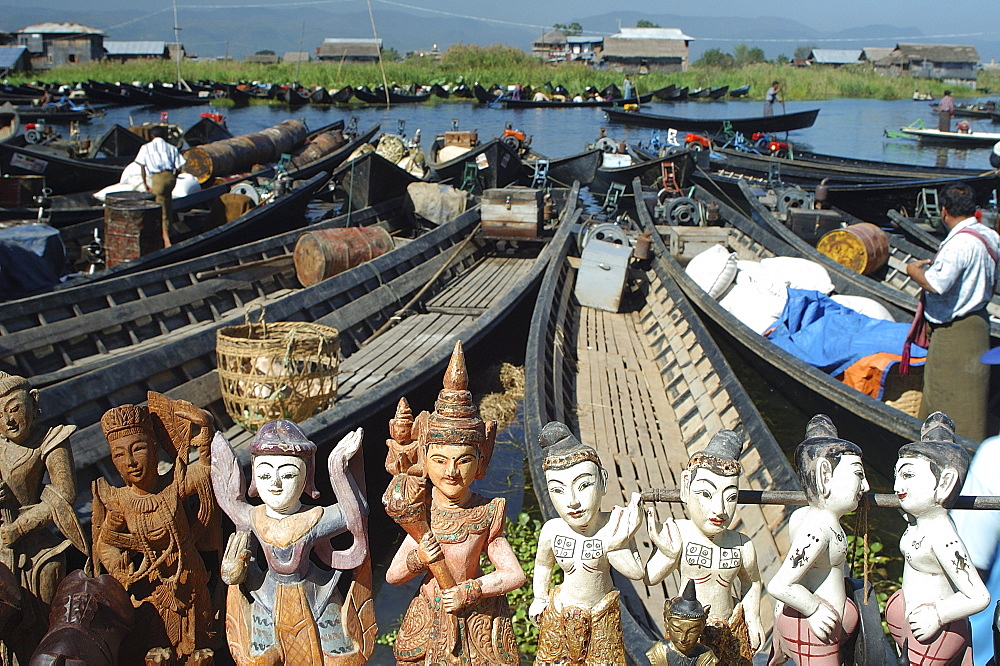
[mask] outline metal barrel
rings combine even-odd
[[[125,200],[108,203],[105,209],[104,241],[106,264],[108,268],[164,248],[161,228],[162,210],[160,204],[150,201],[133,201]]]
[[[213,177],[231,175],[248,171],[256,164],[265,164],[275,161],[283,153],[290,153],[307,139],[306,127],[301,121],[287,120],[275,126],[259,132],[205,144],[189,149],[183,154],[186,160],[184,171],[197,177],[200,183],[205,183]]]
[[[297,277],[302,285],[308,287],[388,252],[394,248],[393,240],[387,231],[377,226],[314,230],[304,233],[297,240],[293,255]]]
[[[340,130],[332,132],[326,132],[318,135],[302,148],[295,151],[292,155],[291,166],[297,168],[313,162],[341,147],[346,143]]]
[[[266,136],[272,141],[276,151],[276,158],[284,153],[291,153],[308,139],[307,127],[299,120],[287,119],[278,124],[259,132]]]
[[[117,202],[128,201],[151,201],[155,199],[154,195],[150,192],[146,191],[135,191],[129,190],[109,193],[105,196],[105,207]],[[107,212],[105,212],[105,221],[107,221]]]
[[[888,260],[889,252],[888,239],[884,231],[876,225],[865,222],[830,231],[817,242],[816,247],[818,251],[859,274],[867,275],[883,267]]]
[[[35,198],[41,196],[45,187],[45,177],[40,175],[15,175],[11,174],[0,178],[0,206],[10,207],[35,206]]]

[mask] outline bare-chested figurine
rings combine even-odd
[[[972,664],[971,630],[968,617],[985,609],[990,604],[990,594],[971,562],[948,511],[952,507],[963,485],[970,461],[968,453],[955,442],[954,423],[943,412],[934,412],[924,423],[920,441],[907,444],[900,448],[895,470],[894,488],[909,526],[901,537],[900,547],[905,559],[902,586],[889,600],[886,607],[886,620],[893,638],[900,648],[906,647],[908,663],[943,665]]]
[[[681,494],[689,519],[676,521],[669,519],[658,525],[654,508],[647,508],[647,524],[650,537],[658,549],[646,565],[648,585],[658,584],[679,567],[682,585],[694,580],[698,601],[710,608],[709,621],[702,639],[725,664],[748,665],[766,637],[760,619],[761,582],[755,549],[749,537],[728,528],[734,519],[738,495],[739,478],[742,470],[739,459],[743,446],[742,438],[731,430],[723,430],[713,436],[706,449],[693,455],[681,477]]]
[[[530,620],[541,627],[535,664],[604,666],[625,664],[618,591],[614,589],[610,573],[611,566],[633,581],[643,579],[643,568],[633,537],[641,522],[638,494],[634,494],[627,507],[604,512],[599,509],[606,490],[607,473],[602,467],[597,452],[577,439],[563,423],[551,422],[544,426],[539,437],[540,445],[546,449],[543,465],[549,496],[560,517],[549,520],[543,527],[540,535],[533,580],[534,599],[529,609]],[[557,562],[566,575],[563,584],[550,589],[551,574]]]
[[[847,539],[840,522],[843,516],[856,509],[861,498],[869,488],[862,462],[862,450],[853,443],[839,438],[834,423],[825,415],[816,415],[808,422],[805,440],[796,448],[794,461],[797,474],[809,504],[793,513],[790,520],[791,545],[789,553],[768,585],[768,592],[781,604],[776,608],[770,666],[781,664],[790,658],[799,666],[837,666],[841,664],[840,649],[857,628],[860,617],[856,605],[847,597],[844,566],[847,553]]]

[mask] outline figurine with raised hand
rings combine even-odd
[[[534,599],[529,609],[529,619],[540,627],[535,664],[586,665],[625,665],[618,590],[614,589],[610,571],[612,566],[629,579],[642,580],[644,569],[633,538],[641,522],[638,493],[633,495],[627,508],[615,507],[612,512],[601,511],[601,501],[606,492],[607,472],[602,466],[596,450],[580,442],[563,423],[551,422],[543,427],[539,437],[539,445],[545,449],[543,464],[549,497],[560,517],[547,521],[540,533],[533,580]],[[551,574],[557,562],[565,575],[563,584],[550,589]]]
[[[855,444],[839,438],[833,422],[825,415],[816,415],[808,422],[805,439],[795,450],[794,460],[796,472],[809,504],[793,513],[790,520],[791,550],[768,586],[768,591],[781,605],[776,609],[770,665],[783,664],[789,657],[799,666],[839,666],[841,662],[840,649],[857,629],[859,621],[858,607],[847,596],[844,567],[848,548],[846,536],[840,522],[842,517],[856,509],[860,500],[869,487],[863,466],[861,449]]]
[[[728,529],[735,517],[741,469],[739,459],[743,446],[743,439],[732,430],[722,430],[714,435],[705,449],[693,455],[681,475],[681,497],[688,516],[688,520],[658,522],[653,507],[647,509],[647,524],[650,538],[658,548],[646,565],[647,584],[658,584],[678,568],[682,581],[694,581],[698,600],[710,609],[708,624],[702,639],[727,664],[748,665],[766,637],[759,617],[762,586],[753,542],[742,533]],[[741,586],[744,591],[741,597],[737,591]]]
[[[900,448],[896,465],[894,488],[909,526],[900,539],[900,548],[905,558],[902,586],[889,600],[886,607],[886,620],[893,638],[911,664],[972,664],[971,630],[968,617],[985,609],[990,603],[990,594],[973,565],[948,513],[960,493],[970,462],[969,454],[955,442],[955,424],[941,411],[929,415],[922,428],[920,441],[907,444]]]
[[[657,642],[646,654],[651,666],[715,666],[720,662],[710,648],[698,641],[705,629],[710,608],[704,606],[697,600],[694,580],[688,580],[682,595],[666,601],[664,609],[664,624],[666,628],[667,640]]]
[[[338,502],[330,506],[303,505],[301,496],[320,497],[314,485],[316,448],[297,424],[283,419],[263,424],[250,443],[252,474],[248,495],[261,497],[263,505],[254,506],[245,501],[246,489],[242,470],[228,441],[218,432],[213,442],[213,481],[220,505],[237,528],[227,544],[222,564],[222,578],[229,587],[226,611],[226,628],[230,650],[238,666],[320,664],[364,665],[373,650],[376,628],[371,597],[371,567],[367,535],[367,506],[364,496],[364,474],[360,450],[363,432],[359,428],[345,436],[331,452],[328,463],[330,481]],[[344,550],[334,550],[330,539],[349,531],[354,541]],[[344,571],[354,572],[346,597],[342,597],[337,585]]]

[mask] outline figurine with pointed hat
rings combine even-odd
[[[549,422],[540,431],[539,444],[544,450],[543,468],[549,497],[559,516],[547,521],[540,532],[533,579],[534,599],[529,609],[529,618],[540,627],[535,664],[603,666],[625,664],[618,590],[614,589],[610,571],[612,567],[628,578],[641,581],[645,571],[633,537],[641,522],[638,493],[633,495],[627,507],[601,512],[601,502],[606,492],[607,474],[595,449],[580,442],[562,422]],[[556,563],[564,572],[564,583],[549,589],[551,576]]]
[[[724,429],[713,435],[705,449],[692,455],[681,477],[680,495],[689,519],[674,521],[671,517],[660,524],[652,507],[647,508],[647,525],[650,537],[657,549],[646,565],[647,584],[658,584],[674,571],[679,571],[682,581],[694,581],[698,599],[711,610],[703,640],[726,664],[748,665],[765,638],[760,617],[762,586],[755,549],[749,537],[729,528],[735,518],[742,467],[739,460],[743,447],[743,438],[732,430]]]
[[[859,622],[858,607],[847,596],[844,571],[848,547],[847,539],[840,522],[844,515],[856,509],[863,495],[869,488],[862,462],[862,450],[855,444],[840,438],[832,420],[821,414],[813,417],[807,425],[805,440],[795,449],[794,464],[798,478],[805,492],[808,505],[794,512],[790,520],[790,551],[768,586],[769,593],[780,603],[775,612],[770,666],[781,664],[790,658],[799,666],[838,666],[842,663],[840,651],[857,629]]]
[[[458,663],[480,666],[521,663],[514,637],[506,595],[526,582],[524,572],[504,534],[505,502],[503,498],[488,499],[470,490],[471,483],[485,474],[492,455],[496,431],[496,421],[484,422],[472,400],[461,342],[456,342],[433,413],[422,412],[409,426],[404,413],[398,413],[390,433],[416,442],[421,464],[399,463],[390,472],[397,472],[383,498],[388,512],[408,533],[386,572],[387,583],[401,584],[420,576],[421,587],[408,609],[393,647],[398,663]],[[495,568],[485,575],[479,562],[484,553]],[[402,458],[390,456],[390,463]]]
[[[667,639],[656,643],[646,654],[651,666],[714,666],[720,662],[712,650],[699,640],[706,626],[710,608],[701,604],[696,595],[694,580],[688,580],[681,596],[670,599],[664,604],[664,626],[666,627]]]
[[[934,412],[923,424],[920,441],[907,444],[900,448],[896,465],[894,488],[908,525],[900,540],[900,548],[905,558],[902,586],[889,600],[886,606],[886,620],[893,638],[910,663],[972,664],[971,630],[968,617],[985,609],[990,603],[990,594],[975,568],[948,512],[953,507],[963,485],[970,462],[969,453],[955,442],[955,424],[943,412]]]

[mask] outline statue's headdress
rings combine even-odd
[[[743,471],[739,459],[743,446],[743,439],[733,430],[724,429],[714,435],[704,450],[694,454],[688,462],[688,470],[703,468],[724,476],[737,476]]]
[[[830,460],[834,469],[842,456],[847,455],[862,456],[862,451],[856,444],[840,438],[836,426],[826,414],[818,414],[811,418],[806,427],[805,439],[797,446],[794,456],[796,473],[806,493],[807,499],[811,502],[817,498],[818,492],[815,475],[816,462],[821,458]]]
[[[156,444],[155,440],[152,436],[153,428],[148,408],[143,405],[136,405],[126,404],[107,410],[101,418],[101,425],[106,439],[110,442],[125,436],[143,433],[150,435],[151,443]]]
[[[274,420],[266,423],[259,428],[250,443],[250,456],[271,455],[284,455],[293,456],[303,459],[306,464],[306,484],[303,492],[313,498],[317,498],[321,495],[315,486],[315,461],[317,446],[310,440],[296,423],[286,420]],[[251,475],[251,483],[248,491],[250,496],[258,496],[258,491],[256,487],[255,475]]]
[[[920,441],[908,443],[900,448],[898,454],[900,458],[920,457],[929,461],[932,473],[939,482],[944,469],[953,469],[959,477],[952,491],[942,504],[946,509],[953,506],[963,487],[970,463],[970,457],[965,448],[956,443],[955,425],[951,418],[941,411],[937,411],[928,416],[921,428]]]
[[[596,450],[578,440],[564,423],[553,421],[546,424],[542,429],[539,435],[539,445],[545,450],[543,463],[543,470],[563,470],[585,461],[591,461],[601,468],[601,462]]]
[[[689,579],[683,591],[682,595],[673,598],[668,602],[664,617],[675,616],[691,619],[703,619],[707,618],[707,613],[705,608],[697,599],[694,580]]]
[[[0,371],[0,397],[4,396],[16,390],[21,390],[30,391],[32,387],[26,379],[20,376]]]

